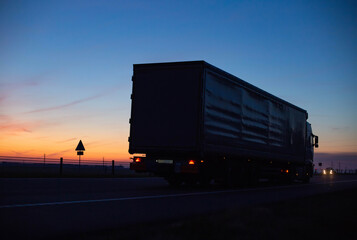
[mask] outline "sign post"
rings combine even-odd
[[[81,155],[83,155],[85,150],[84,146],[81,140],[80,140],[75,150],[76,152],[77,150],[77,154],[79,157],[79,166],[80,168],[80,163]]]

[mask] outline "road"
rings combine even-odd
[[[118,178],[112,179],[106,178],[74,179],[0,179],[0,209],[1,233],[2,239],[30,239],[48,238],[54,236],[65,236],[69,234],[117,228],[119,226],[149,222],[183,218],[195,215],[219,211],[225,209],[243,207],[249,205],[286,200],[339,190],[357,188],[357,176],[315,176],[309,184],[296,183],[289,185],[272,186],[262,183],[258,187],[248,188],[225,189],[218,186],[213,186],[205,189],[195,188],[186,188],[172,189],[162,178],[128,178],[122,179]]]

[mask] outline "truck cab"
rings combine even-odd
[[[313,172],[313,168],[314,166],[313,162],[314,154],[314,149],[315,147],[318,148],[318,136],[317,136],[313,134],[311,124],[308,122],[306,122],[306,156],[305,158],[307,169],[305,172],[311,176],[312,176]]]

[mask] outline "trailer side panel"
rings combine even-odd
[[[240,155],[255,158],[273,159],[304,162],[306,120],[306,112],[293,107],[287,104],[283,101],[279,101],[268,94],[256,90],[243,82],[207,68],[205,77],[204,130],[205,153],[209,154],[228,155]]]

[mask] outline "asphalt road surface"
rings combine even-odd
[[[262,182],[258,187],[227,189],[218,186],[214,186],[205,189],[184,187],[176,189],[170,188],[162,178],[124,178],[106,179],[100,178],[82,179],[78,178],[68,179],[0,179],[0,223],[2,239],[30,239],[49,238],[53,236],[57,236],[110,229],[114,229],[120,226],[156,221],[176,219],[233,208],[237,208],[250,205],[294,199],[301,197],[353,188],[357,188],[357,176],[315,176],[309,184],[296,183],[289,185],[269,185]]]

